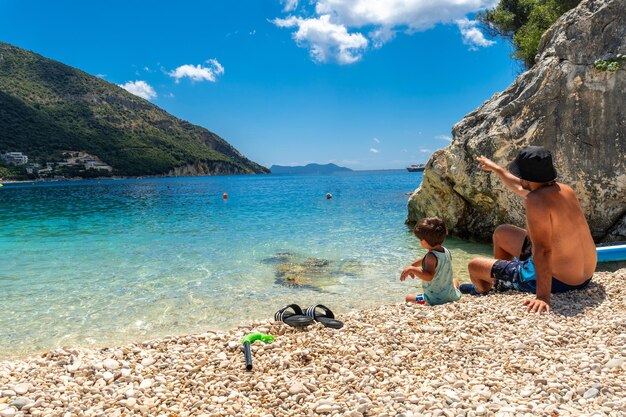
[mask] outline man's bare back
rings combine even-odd
[[[553,165],[551,153],[543,147],[527,147],[519,151],[515,160],[506,169],[483,156],[477,158],[481,170],[496,173],[507,189],[523,198],[526,209],[526,230],[512,225],[497,226],[493,236],[494,248],[494,258],[474,258],[467,266],[473,284],[464,289],[462,285],[460,291],[468,293],[485,293],[493,288],[500,290],[512,289],[536,294],[536,299],[524,300],[530,312],[550,312],[550,293],[581,289],[590,282],[597,263],[597,253],[588,225],[573,189],[566,185],[556,182],[557,173]],[[532,254],[527,253],[532,246]]]
[[[544,186],[533,191],[528,194],[525,201],[528,210],[530,205],[536,205],[549,219],[551,231],[551,245],[550,268],[553,277],[564,283],[571,285],[578,285],[589,279],[594,273],[597,261],[596,248],[588,225],[575,193],[571,187],[558,182],[548,186]],[[529,233],[532,242],[540,238]],[[528,225],[529,232],[533,229],[532,225]]]

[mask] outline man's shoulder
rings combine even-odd
[[[555,199],[565,198],[569,198],[576,195],[573,189],[569,186],[565,184],[556,182],[550,186],[545,186],[537,189],[531,192],[527,195],[526,200],[534,204],[549,204],[550,200]]]
[[[558,182],[556,182],[556,186],[557,185],[559,190],[561,191],[565,191],[570,193],[574,193],[575,195],[575,190],[574,192],[573,188],[566,184]]]
[[[548,190],[542,189],[537,189],[527,194],[525,200],[526,206],[545,206],[550,204],[551,197],[549,196],[554,193],[549,192],[545,192]]]

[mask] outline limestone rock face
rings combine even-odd
[[[185,165],[186,166],[177,167],[169,171],[166,176],[170,177],[193,176],[221,175],[242,174],[248,173],[240,167],[233,164],[222,162],[212,162],[208,163],[204,162],[196,162],[196,163]]]
[[[576,191],[596,241],[626,241],[626,62],[615,72],[596,70],[593,64],[598,59],[614,58],[619,54],[626,54],[626,0],[584,0],[578,6],[561,17],[544,35],[536,66],[521,75],[504,91],[495,95],[453,127],[453,140],[449,146],[433,154],[426,166],[423,183],[410,199],[407,223],[412,224],[420,217],[434,215],[443,217],[452,233],[465,238],[488,240],[496,226],[503,223],[512,223],[524,227],[525,215],[522,199],[506,190],[495,174],[479,170],[474,158],[483,155],[506,167],[520,148],[531,145],[540,145],[552,150],[560,181],[572,186]]]

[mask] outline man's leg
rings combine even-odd
[[[527,234],[526,230],[510,224],[505,224],[497,227],[493,234],[494,256],[495,259],[507,260],[511,261],[514,258],[519,258],[522,251],[522,247]]]
[[[488,258],[479,257],[479,258],[472,259],[468,265],[468,271],[472,282],[475,286],[477,292],[484,293],[492,289],[495,281],[491,276],[491,271],[494,264],[497,260]]]

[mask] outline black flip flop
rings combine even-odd
[[[301,308],[296,304],[291,304],[286,306],[285,306],[276,312],[274,317],[275,321],[280,321],[292,327],[298,328],[302,328],[308,326],[314,322],[314,318],[305,315]]]
[[[340,321],[335,319],[333,312],[327,307],[323,305],[319,304],[307,308],[306,312],[307,316],[308,316],[324,325],[326,327],[334,328],[335,329],[339,329],[343,327],[344,323]],[[317,311],[321,309],[321,314]]]

